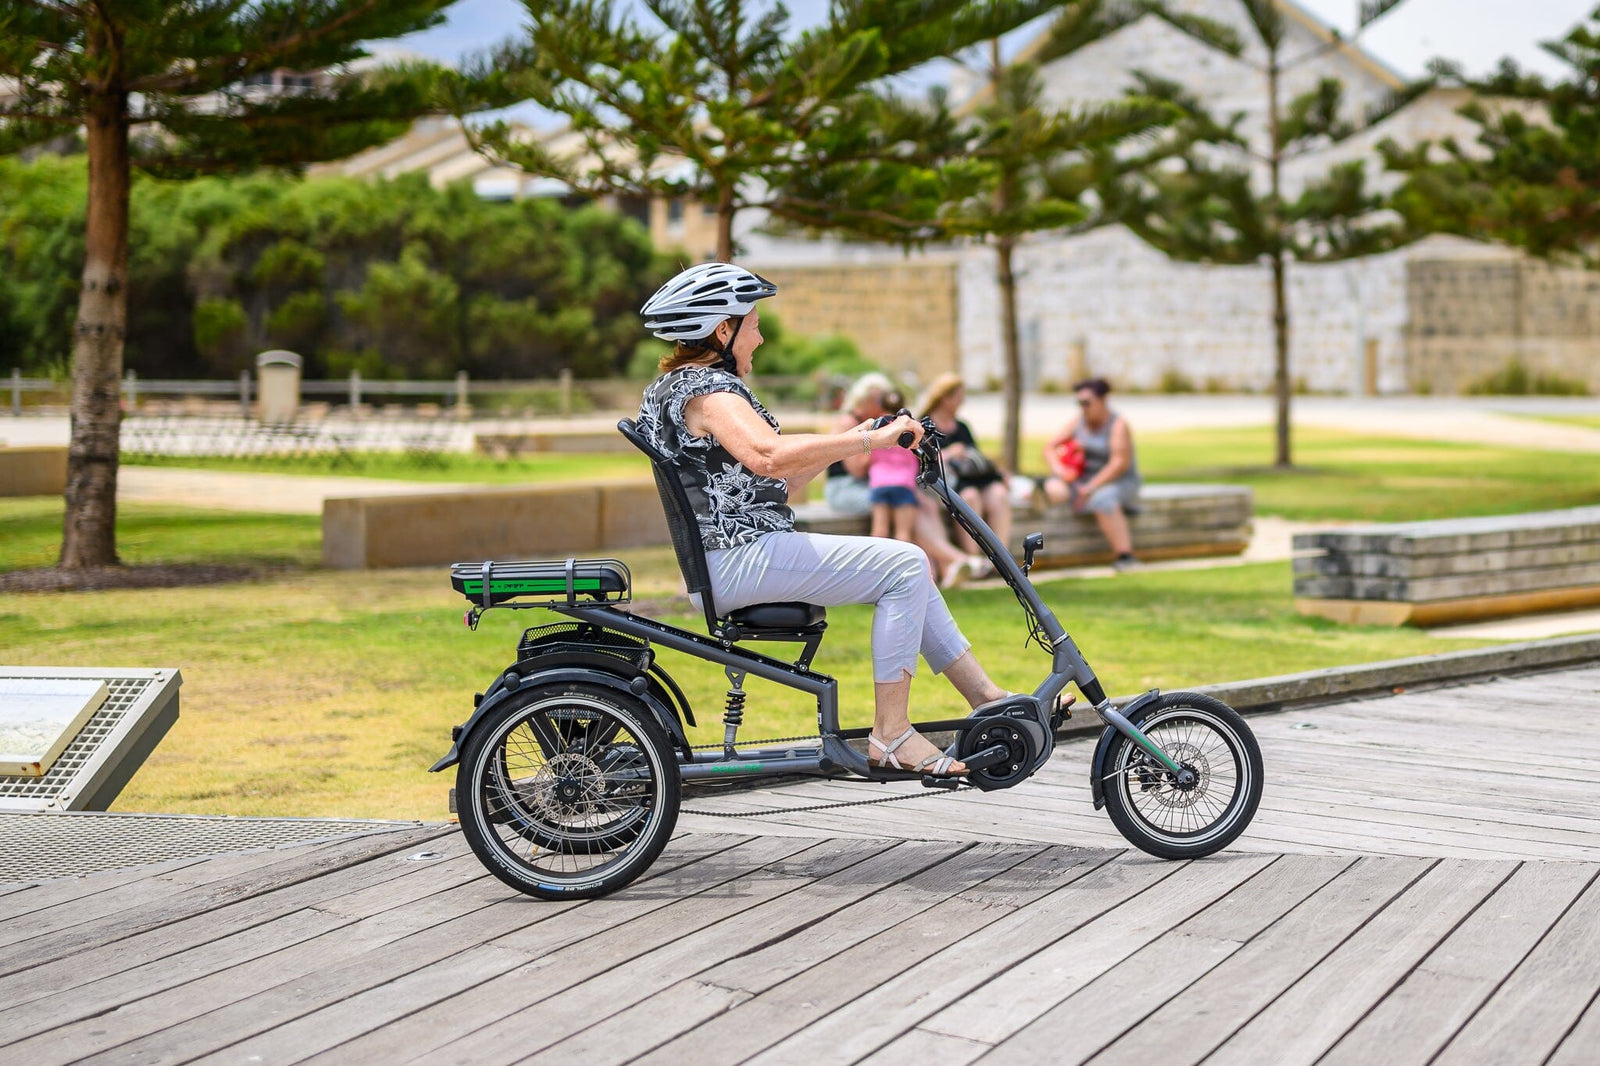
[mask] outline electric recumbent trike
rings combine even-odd
[[[601,896],[629,884],[656,860],[676,827],[682,783],[800,775],[920,782],[933,789],[1005,789],[1026,780],[1049,759],[1065,712],[1058,701],[1070,681],[1107,724],[1093,755],[1090,785],[1094,802],[1134,846],[1159,857],[1188,860],[1224,848],[1248,826],[1259,804],[1263,782],[1262,755],[1250,729],[1234,710],[1205,694],[1152,690],[1115,707],[1080,651],[1027,577],[1044,536],[1027,536],[1020,566],[986,524],[945,481],[936,430],[925,420],[918,477],[980,546],[1022,606],[1030,636],[1051,658],[1050,670],[1034,690],[978,707],[965,718],[917,723],[920,733],[955,733],[949,752],[968,767],[961,777],[936,777],[872,766],[859,748],[870,729],[840,727],[837,681],[810,668],[827,626],[823,607],[799,602],[761,604],[722,614],[714,605],[705,554],[687,494],[668,460],[625,418],[618,429],[649,457],[686,588],[701,598],[708,636],[628,612],[632,575],[617,559],[462,563],[451,566],[452,586],[472,603],[465,620],[474,629],[483,610],[540,607],[565,619],[525,630],[513,663],[478,696],[472,716],[452,730],[452,749],[431,771],[457,766],[456,803],[463,834],[487,870],[521,892],[549,900]],[[799,689],[816,699],[818,736],[740,746],[747,676]],[[695,748],[684,730],[696,721],[682,690],[656,659],[658,647],[721,664],[729,678],[722,745]],[[768,656],[745,646],[757,641],[800,645],[792,661]]]

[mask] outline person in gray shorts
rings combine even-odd
[[[661,375],[646,388],[637,421],[640,432],[671,460],[696,515],[716,605],[724,612],[760,603],[801,602],[825,606],[875,604],[871,640],[874,686],[874,722],[867,755],[872,765],[942,776],[962,775],[966,766],[943,753],[910,725],[910,688],[920,655],[936,673],[944,674],[973,708],[1008,695],[980,667],[931,576],[925,551],[913,544],[893,540],[796,532],[788,500],[788,480],[802,483],[844,458],[896,446],[902,432],[920,441],[922,424],[905,415],[876,430],[869,421],[829,434],[786,434],[746,384],[761,337],[757,301],[777,294],[773,283],[731,264],[705,262],[669,280],[641,309],[647,330],[675,345],[660,362]]]
[[[1045,454],[1053,473],[1045,482],[1044,491],[1051,504],[1070,502],[1076,511],[1091,513],[1116,556],[1113,565],[1122,570],[1138,565],[1126,515],[1138,513],[1141,482],[1130,429],[1123,418],[1111,410],[1106,399],[1112,387],[1104,378],[1093,378],[1077,383],[1074,387],[1080,414],[1047,444]],[[1068,442],[1075,442],[1083,466],[1075,471],[1063,454],[1072,451]]]

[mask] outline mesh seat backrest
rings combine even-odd
[[[625,418],[618,422],[618,428],[625,438],[649,458],[677,560],[688,592],[699,595],[705,610],[708,630],[714,634],[718,628],[705,553],[697,521],[686,492],[671,461],[643,436],[634,420]]]

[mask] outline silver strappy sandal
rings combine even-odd
[[[915,727],[910,727],[893,741],[886,744],[871,733],[867,738],[869,747],[868,764],[876,769],[890,769],[943,777],[960,776],[949,771],[958,760],[945,754],[930,755],[914,766],[907,766],[898,759],[896,752],[900,746],[917,732]],[[882,754],[874,760],[873,748]]]

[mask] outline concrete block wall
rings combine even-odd
[[[323,508],[323,565],[333,569],[366,569],[441,565],[458,561],[591,555],[624,548],[669,543],[668,532],[653,482],[622,482],[598,485],[555,486],[400,496],[328,499]]]
[[[1070,238],[1044,237],[1025,242],[1018,253],[1020,334],[1026,386],[1066,385],[1077,370],[1076,348],[1088,372],[1109,377],[1123,387],[1156,389],[1167,370],[1179,372],[1197,386],[1264,391],[1271,387],[1274,364],[1270,272],[1265,265],[1219,266],[1176,262],[1117,227]],[[1362,260],[1327,264],[1291,264],[1288,275],[1292,375],[1316,392],[1359,393],[1365,388],[1365,342],[1377,340],[1377,392],[1398,393],[1408,388],[1404,332],[1408,314],[1406,264],[1421,256],[1504,257],[1513,254],[1455,238],[1436,237],[1399,251]],[[962,253],[960,277],[961,372],[978,386],[1001,377],[999,298],[992,249],[973,246]]]
[[[0,497],[47,495],[61,495],[65,489],[68,461],[68,448],[56,446],[0,447]]]
[[[950,256],[921,256],[911,259],[825,265],[753,266],[779,285],[780,293],[773,306],[787,331],[804,335],[841,334],[852,338],[863,353],[890,372],[922,381],[960,366],[956,263]]]
[[[1457,393],[1517,360],[1535,374],[1551,374],[1586,383],[1591,392],[1600,392],[1600,274],[1518,257],[1494,262],[1468,262],[1452,259],[1418,259],[1409,264],[1406,280],[1411,317],[1405,336],[1410,387],[1419,391]]]

